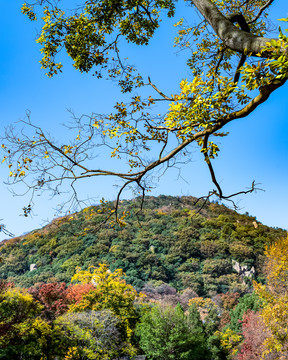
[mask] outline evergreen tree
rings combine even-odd
[[[251,293],[253,294],[247,294],[242,297],[236,307],[230,312],[231,318],[230,324],[228,326],[230,329],[236,332],[241,332],[242,330],[242,324],[241,322],[243,318],[244,313],[249,310],[253,310],[255,312],[259,310],[260,308],[261,301],[259,297],[256,293]]]

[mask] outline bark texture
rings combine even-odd
[[[259,37],[252,34],[248,32],[241,30],[232,24],[230,20],[226,18],[210,0],[190,0],[199,11],[202,15],[209,23],[215,32],[219,37],[223,41],[227,47],[238,52],[243,53],[246,51],[255,55],[260,52],[263,48],[267,46],[266,43],[271,41],[271,39],[263,37]],[[271,54],[264,52],[261,57],[267,57],[271,56]]]

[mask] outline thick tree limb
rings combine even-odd
[[[259,53],[267,46],[267,42],[272,41],[269,38],[259,37],[245,31],[241,30],[232,24],[230,20],[226,18],[210,0],[190,0],[199,11],[202,15],[209,23],[212,27],[215,32],[218,36],[224,43],[227,47],[238,52],[242,53],[247,52],[255,55]],[[262,52],[261,56],[265,58],[271,57],[271,53],[267,52]]]
[[[246,20],[242,14],[234,14],[228,19],[233,23],[237,22],[240,26],[241,30],[250,33],[250,29],[248,24],[246,21]],[[237,84],[240,78],[240,70],[241,68],[244,64],[246,60],[247,56],[245,53],[242,53],[241,57],[236,70],[234,77],[234,82]]]

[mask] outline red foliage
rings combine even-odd
[[[2,279],[0,279],[0,293],[4,293],[8,288],[12,288],[14,287],[14,283],[12,282],[7,282],[6,280]]]
[[[266,328],[262,318],[256,311],[256,313],[249,309],[243,316],[242,326],[244,339],[243,343],[242,343],[240,351],[237,356],[237,360],[258,360],[263,359],[261,355],[263,354],[264,348],[263,344],[268,334],[267,328]]]
[[[29,288],[28,291],[33,297],[41,303],[44,307],[42,314],[45,318],[49,320],[53,320],[57,316],[62,314],[66,312],[68,308],[69,301],[67,297],[67,291],[65,283],[60,283],[54,282],[56,283],[41,284],[34,287]]]
[[[94,285],[90,283],[86,284],[78,284],[70,285],[67,290],[67,298],[70,304],[71,303],[79,303],[82,299],[83,296],[87,294],[92,290],[95,289]]]

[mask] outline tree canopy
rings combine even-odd
[[[175,19],[178,34],[174,44],[181,50],[188,50],[190,55],[187,62],[189,77],[181,81],[179,91],[170,95],[151,81],[149,77],[145,78],[125,57],[119,44],[120,40],[141,46],[148,44],[151,38],[157,35],[157,30],[165,16],[174,17],[178,3],[172,0],[86,1],[74,8],[66,8],[65,3],[43,0],[24,4],[21,11],[33,21],[40,21],[41,31],[37,40],[41,47],[42,57],[41,64],[48,76],[56,76],[62,69],[61,59],[65,52],[71,57],[74,67],[81,72],[91,72],[98,77],[106,77],[118,83],[124,93],[131,93],[130,102],[117,101],[112,112],[106,115],[94,113],[90,115],[74,116],[74,139],[69,143],[60,143],[31,121],[29,113],[23,122],[25,129],[20,132],[15,128],[7,130],[2,146],[5,153],[4,159],[10,168],[10,183],[22,182],[32,194],[31,202],[24,209],[24,215],[28,215],[32,208],[34,195],[44,190],[48,190],[55,194],[61,192],[63,184],[68,182],[72,188],[71,204],[79,202],[74,183],[85,178],[108,176],[120,178],[123,182],[119,191],[115,208],[107,209],[107,215],[116,214],[117,221],[121,222],[123,217],[117,210],[123,190],[133,184],[143,196],[150,186],[149,177],[153,171],[164,171],[178,163],[191,160],[191,145],[197,145],[208,167],[214,187],[205,198],[216,196],[221,199],[232,201],[233,196],[254,191],[257,187],[254,181],[248,190],[237,189],[234,194],[226,194],[222,189],[213,168],[212,162],[219,152],[218,138],[226,136],[225,127],[230,122],[248,116],[269,98],[270,94],[285,84],[287,77],[287,37],[279,28],[279,36],[274,38],[275,31],[269,20],[269,8],[274,4],[274,0],[235,0],[229,1],[195,0],[185,1],[201,16],[198,24],[188,24],[182,19]],[[98,146],[108,151],[106,155],[121,161],[121,171],[97,168],[92,160]],[[156,113],[161,102],[162,113]]]

